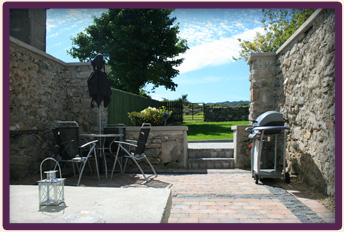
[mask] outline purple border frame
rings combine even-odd
[[[7,230],[95,230],[281,230],[338,230],[342,228],[342,131],[342,4],[338,2],[235,2],[159,2],[103,2],[5,2],[3,5],[3,126],[3,228]],[[9,222],[9,176],[10,170],[9,165],[10,161],[9,142],[10,135],[9,130],[9,73],[9,10],[12,8],[22,9],[35,8],[210,8],[311,8],[328,8],[335,9],[335,28],[336,32],[335,39],[336,48],[335,61],[336,68],[335,69],[336,82],[335,89],[335,109],[336,113],[335,152],[336,165],[335,169],[336,187],[336,202],[335,219],[336,223],[330,224],[241,224],[178,224],[171,223],[165,224],[60,224],[50,224],[22,223],[14,224]]]

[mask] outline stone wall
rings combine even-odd
[[[231,107],[221,108],[209,107],[205,107],[204,110],[204,121],[209,122],[214,121],[212,122],[221,121],[243,121],[248,120],[249,112],[249,108],[247,107]]]
[[[91,99],[88,93],[87,80],[93,69],[90,63],[66,63],[16,39],[11,37],[10,42],[10,136],[10,179],[20,179],[39,172],[39,165],[43,159],[56,153],[51,129],[54,123],[59,120],[66,121],[78,121],[80,133],[99,132],[98,108],[91,108]],[[147,148],[147,155],[156,168],[187,168],[187,127],[152,127]],[[127,127],[128,139],[136,139],[139,132],[139,127]],[[101,112],[102,124],[107,120],[107,110],[102,107]]]
[[[234,150],[235,164],[235,168],[246,169],[250,169],[251,165],[251,158],[249,145],[253,142],[247,138],[251,131],[247,131],[244,129],[251,126],[247,125],[237,125],[230,128],[233,130],[233,138]]]
[[[286,124],[292,128],[287,137],[287,156],[289,169],[314,188],[318,188],[329,195],[334,195],[335,191],[335,11],[330,9],[323,9],[315,12],[310,18],[276,53],[260,54],[252,54],[248,62],[250,66],[251,95],[250,100],[250,119],[254,119],[263,112],[270,110],[275,110],[281,112],[286,120]]]
[[[11,178],[22,178],[31,173],[39,171],[39,165],[43,158],[52,155],[55,151],[52,138],[51,127],[56,120],[70,120],[77,121],[80,126],[80,132],[87,132],[96,131],[98,123],[97,116],[97,108],[91,109],[90,104],[91,100],[88,94],[87,82],[86,81],[92,70],[90,63],[73,63],[67,64],[39,50],[16,39],[11,36],[10,41],[10,126],[11,133],[10,144],[10,152]],[[107,115],[106,109],[102,114],[102,119],[106,121]]]
[[[188,128],[185,126],[155,126],[151,128],[149,136],[148,141],[145,152],[150,162],[154,165],[156,170],[169,169],[178,169],[182,168],[186,170],[188,157],[187,132]],[[127,127],[126,131],[126,135],[127,139],[137,140],[138,138],[140,127]],[[142,162],[144,166],[148,166],[145,162]],[[135,169],[135,163],[133,168]]]

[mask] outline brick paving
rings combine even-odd
[[[173,205],[169,221],[171,223],[334,223],[334,214],[316,201],[308,198],[304,194],[301,198],[294,195],[283,188],[272,180],[264,180],[264,183],[255,184],[251,176],[250,172],[239,170],[208,170],[208,174],[168,175],[159,175],[159,180],[173,183],[172,191],[173,195]]]
[[[105,180],[104,176],[100,182],[94,177],[84,176],[80,184],[85,186],[118,187],[124,188],[131,187],[137,187],[170,188],[172,191],[172,206],[169,223],[335,223],[335,214],[316,201],[288,185],[281,180],[275,179],[270,180],[264,179],[259,184],[255,184],[250,172],[245,170],[232,169],[228,170],[209,169],[202,173],[179,173],[160,174],[148,182],[144,182],[142,175],[134,174],[127,174],[114,176],[112,180]],[[73,184],[73,178],[67,178],[66,185]]]

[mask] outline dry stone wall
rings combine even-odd
[[[205,107],[204,110],[204,121],[208,122],[227,121],[241,121],[248,120],[249,112],[249,108],[247,107],[233,107],[221,108],[209,107]]]
[[[270,110],[275,110],[281,112],[286,120],[286,124],[292,128],[287,137],[287,154],[289,169],[314,188],[318,188],[329,195],[334,195],[335,191],[335,10],[325,9],[316,11],[293,38],[275,53],[264,54],[253,54],[248,62],[250,66],[251,95],[250,102],[250,118],[254,119],[263,112]]]

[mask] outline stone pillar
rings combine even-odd
[[[250,66],[250,74],[249,79],[251,83],[250,88],[250,111],[249,120],[255,119],[261,114],[267,111],[271,110],[275,110],[276,105],[275,101],[274,92],[275,85],[276,67],[276,55],[273,51],[269,53],[255,53],[251,54],[248,63]]]
[[[230,127],[233,131],[234,154],[235,162],[235,168],[246,169],[250,169],[250,148],[248,147],[251,142],[251,141],[248,137],[248,136],[250,132],[245,130],[246,127],[251,127],[248,125],[238,125]]]

